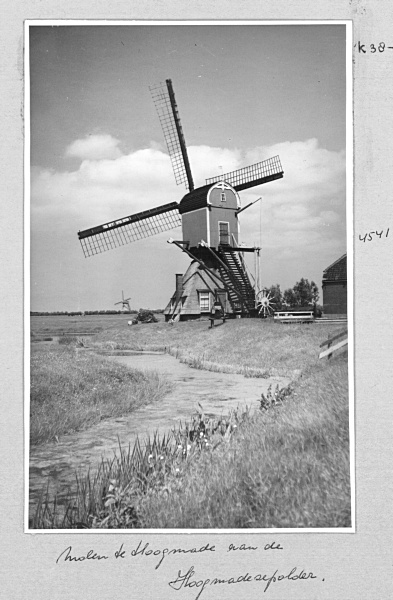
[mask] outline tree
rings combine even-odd
[[[286,289],[283,295],[283,302],[291,308],[298,307],[304,307],[312,305],[315,307],[319,297],[319,293],[318,288],[314,281],[309,282],[308,279],[301,278],[301,280],[296,283],[292,289]]]
[[[299,299],[297,295],[292,288],[288,288],[290,289],[285,290],[283,296],[283,303],[287,306],[291,308],[293,308],[299,305]]]
[[[302,278],[301,280],[296,283],[293,289],[294,292],[298,298],[299,306],[307,306],[311,304],[315,304],[319,296],[317,287],[315,282],[311,281],[311,283],[306,279]]]

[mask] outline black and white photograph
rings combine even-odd
[[[353,195],[351,38],[347,21],[207,22],[84,22],[66,21],[29,21],[25,27],[26,167],[25,210],[28,216],[25,314],[27,375],[25,379],[25,528],[26,532],[142,530],[147,531],[257,531],[351,533],[355,529],[353,298]]]

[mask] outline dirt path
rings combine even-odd
[[[34,506],[43,488],[49,484],[50,493],[57,492],[60,500],[75,483],[75,474],[78,470],[82,473],[96,469],[102,457],[112,457],[119,447],[119,439],[122,446],[132,446],[138,434],[141,440],[157,431],[163,433],[169,431],[178,422],[187,420],[195,410],[199,402],[203,407],[206,414],[225,415],[232,409],[248,405],[252,410],[256,408],[262,392],[266,393],[269,385],[283,387],[289,383],[289,379],[281,378],[259,379],[245,378],[241,375],[218,373],[193,369],[168,355],[143,355],[109,357],[110,359],[143,370],[155,370],[168,374],[175,384],[173,390],[160,402],[140,408],[128,416],[106,420],[85,431],[63,436],[58,443],[49,443],[30,449],[30,515],[34,510]]]

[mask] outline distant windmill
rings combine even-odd
[[[177,288],[172,315],[166,315],[168,320],[178,314],[188,317],[198,313],[195,307],[199,297],[200,313],[210,310],[213,300],[219,297],[226,311],[243,316],[257,316],[255,290],[251,284],[243,257],[243,252],[257,252],[260,248],[240,246],[238,215],[257,201],[252,202],[241,209],[239,192],[283,177],[283,171],[278,155],[263,161],[238,170],[207,179],[205,185],[195,189],[184,137],[171,79],[150,88],[163,131],[177,184],[185,183],[189,191],[180,202],[172,202],[85,230],[77,232],[85,258],[177,227],[182,225],[182,240],[168,240],[190,256],[194,268],[183,277],[184,283],[196,274],[199,284],[188,290],[185,296],[181,283]]]
[[[122,304],[122,310],[124,310],[128,309],[128,312],[131,312],[130,303],[129,305],[129,300],[131,300],[131,297],[125,299],[124,297],[124,293],[122,290],[122,300],[116,303],[115,304],[115,305]]]

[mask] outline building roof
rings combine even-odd
[[[201,268],[200,264],[196,261],[192,261],[183,277],[182,284],[183,282],[182,300],[176,307],[174,311],[174,306],[170,301],[164,310],[165,315],[173,315],[173,313],[183,315],[201,315],[198,292],[210,292],[213,296],[218,286],[217,281]],[[170,299],[175,300],[176,296],[176,291]],[[229,304],[226,312],[232,312]],[[210,269],[214,272],[218,271],[215,269]]]
[[[191,261],[191,262],[186,272],[183,276],[182,281],[183,290],[182,291],[182,300],[177,306],[174,312],[174,307],[170,301],[164,310],[165,315],[171,314],[175,312],[175,314],[187,315],[191,314],[200,315],[200,308],[198,294],[197,292],[203,290],[209,291],[208,285],[210,282],[211,290],[214,293],[214,286],[211,282],[210,278],[204,273],[197,261]],[[176,297],[176,291],[171,298],[172,302]]]
[[[323,272],[323,282],[328,281],[347,280],[347,255],[345,254],[338,259],[326,268]]]
[[[180,202],[179,209],[180,214],[182,214],[196,210],[207,206],[207,200],[208,192],[213,185],[209,184],[204,186],[197,188],[191,192],[187,193]]]

